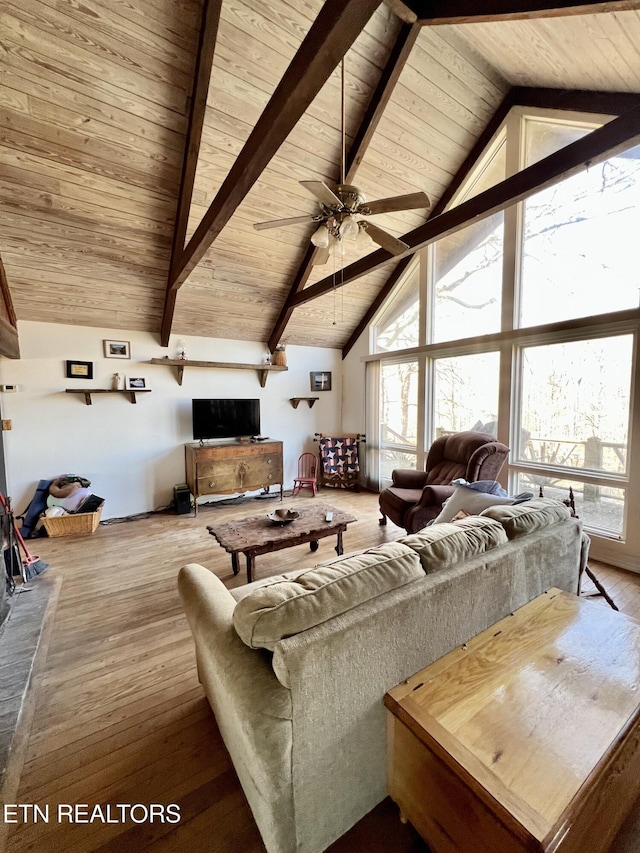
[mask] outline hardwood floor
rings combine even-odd
[[[201,509],[198,517],[166,515],[102,526],[90,537],[37,540],[33,549],[51,565],[47,572],[63,578],[46,646],[37,656],[30,698],[23,715],[1,798],[5,804],[34,804],[49,809],[49,820],[34,821],[33,811],[13,813],[17,822],[0,824],[0,848],[12,853],[51,851],[118,853],[131,851],[233,853],[258,853],[265,850],[197,679],[192,641],[175,586],[178,569],[187,562],[199,562],[215,571],[229,587],[244,583],[243,573],[233,577],[230,558],[206,531],[206,525],[272,510],[276,502],[249,501],[238,505]],[[388,799],[331,848],[332,853],[370,852],[417,853],[427,849],[411,827],[400,824],[395,806]],[[378,527],[377,495],[323,490],[322,500],[350,511],[359,519],[345,534],[345,551],[396,539],[404,533],[393,525]],[[326,538],[313,556],[305,545],[256,558],[257,578],[330,558],[335,540]],[[640,617],[640,576],[593,564],[595,573],[624,612]],[[180,823],[119,821],[115,804],[180,804]],[[57,820],[58,805],[88,804],[87,821],[94,805],[112,804],[111,824],[98,819],[84,823]],[[285,498],[285,506],[296,506],[314,498]],[[139,821],[145,814],[141,805],[131,816]]]

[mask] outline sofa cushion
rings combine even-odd
[[[256,588],[239,600],[233,612],[233,624],[238,635],[249,647],[273,649],[281,639],[301,632],[341,614],[375,597],[424,577],[419,557],[412,549],[392,541],[360,554],[301,572],[290,578],[284,577],[273,583]]]
[[[571,516],[571,511],[562,501],[546,498],[539,498],[511,506],[493,506],[481,512],[479,516],[490,518],[500,523],[503,527],[509,539],[515,539],[564,520]]]
[[[461,562],[507,542],[507,536],[502,526],[491,519],[474,516],[455,522],[428,526],[417,533],[403,538],[398,541],[414,550],[419,555],[424,571],[428,574]]]
[[[472,515],[477,515],[488,507],[501,504],[513,504],[513,498],[482,492],[465,485],[458,485],[452,495],[444,504],[440,513],[434,520],[433,525],[452,521],[459,512],[464,511]]]

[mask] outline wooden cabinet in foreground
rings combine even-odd
[[[389,794],[435,853],[543,853],[605,853],[637,798],[640,773],[640,622],[616,611],[558,590],[552,589],[387,693],[384,700],[389,712],[388,771]]]
[[[216,445],[200,445],[196,443],[187,444],[185,448],[186,460],[186,481],[195,500],[196,514],[198,497],[206,495],[241,493],[279,485],[281,501],[283,496],[283,444],[278,440],[252,443],[233,442]]]

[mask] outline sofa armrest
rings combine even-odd
[[[233,627],[232,617],[236,602],[219,578],[201,565],[189,564],[180,570],[178,581],[179,590],[195,642],[199,677],[215,715],[223,739],[268,849],[285,851],[294,849],[295,829],[291,798],[292,706],[290,690],[282,686],[273,672],[270,654],[262,649],[254,650],[245,645]]]
[[[256,697],[260,696],[264,701],[264,706],[275,699],[282,689],[274,674],[269,657],[246,646],[235,631],[232,619],[236,601],[218,577],[200,564],[190,564],[181,568],[178,577],[178,588],[195,643],[199,677],[216,712],[218,703],[227,701],[231,695],[248,710],[257,708]]]
[[[427,479],[427,475],[425,471],[419,471],[412,469],[396,469],[392,471],[392,487],[411,489],[419,489],[424,487]]]

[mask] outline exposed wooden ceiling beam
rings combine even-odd
[[[350,184],[354,181],[356,172],[363,159],[368,147],[418,36],[420,29],[418,25],[410,25],[405,24],[401,28],[376,88],[373,93],[362,120],[351,145],[345,164],[345,183]],[[309,245],[301,265],[295,276],[286,300],[269,338],[268,345],[272,353],[280,340],[293,312],[291,301],[305,286],[312,271],[316,253],[315,247]]]
[[[4,265],[0,257],[0,291],[6,312],[0,313],[0,355],[10,358],[20,358],[19,342],[17,328],[17,321]],[[6,313],[6,319],[2,314]]]
[[[413,254],[436,240],[460,230],[469,224],[481,220],[542,190],[578,173],[585,167],[601,161],[640,142],[640,108],[635,108],[482,193],[426,222],[400,238],[410,246],[401,257]],[[337,285],[331,275],[306,289],[295,297],[294,306],[302,305],[331,291],[335,286],[343,286],[383,266],[394,257],[384,250],[378,250],[346,267],[342,272]]]
[[[514,104],[525,107],[536,107],[544,109],[570,110],[580,112],[610,115],[620,115],[640,105],[640,94],[629,92],[598,92],[582,90],[568,90],[534,87],[514,87],[511,91]]]
[[[347,157],[345,183],[350,184],[355,178],[355,174],[363,159],[391,97],[402,72],[420,32],[420,27],[416,25],[403,25],[400,31],[383,70],[377,86],[366,109],[363,119],[355,135]]]
[[[204,0],[198,48],[194,72],[194,78],[182,171],[174,229],[171,254],[161,329],[161,345],[168,346],[175,308],[177,292],[171,286],[175,278],[176,271],[179,267],[183,252],[193,192],[209,87],[221,10],[222,0]]]
[[[416,12],[422,25],[440,25],[489,22],[556,17],[624,11],[640,8],[640,0],[623,0],[604,2],[598,0],[577,2],[570,0],[553,0],[553,2],[541,2],[541,0],[484,0],[480,3],[475,0],[415,0],[411,4],[412,11]]]
[[[278,85],[213,201],[184,251],[171,283],[173,290],[181,286],[207,251],[294,127],[352,44],[361,32],[381,0],[326,0],[312,26]]]
[[[406,2],[403,0],[384,0],[385,5],[401,20],[406,23],[411,24],[417,23],[418,15],[410,3]]]

